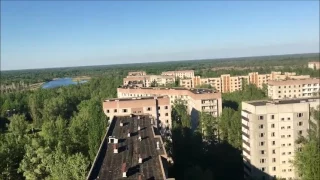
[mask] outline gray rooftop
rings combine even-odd
[[[271,104],[275,105],[284,104],[292,104],[296,103],[311,102],[318,100],[320,100],[320,97],[310,97],[312,98],[307,98],[291,99],[274,100],[266,100],[252,101],[248,101],[244,102],[252,105],[255,106],[263,106]]]

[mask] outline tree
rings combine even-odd
[[[303,144],[302,145],[301,149],[296,150],[295,157],[293,163],[301,177],[306,180],[313,179],[320,179],[320,165],[319,167],[320,161],[320,110],[320,106],[318,106],[317,109],[313,109],[312,112],[312,117],[310,123],[310,129],[308,133],[308,137],[302,137],[296,142],[301,144]]]
[[[8,125],[8,129],[11,133],[19,138],[21,138],[27,132],[28,124],[25,119],[24,115],[18,115],[14,114],[10,119],[10,124]]]

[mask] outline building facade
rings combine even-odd
[[[146,74],[146,72],[144,71],[136,71],[134,72],[128,72],[128,76],[145,76]]]
[[[170,71],[162,72],[161,76],[162,75],[167,76],[174,76],[181,79],[192,78],[194,77],[194,70],[181,70],[179,71]]]
[[[138,97],[143,97],[164,96],[168,96],[170,99],[170,104],[173,105],[177,100],[182,102],[186,105],[188,112],[191,116],[192,123],[195,127],[198,120],[200,112],[205,112],[210,114],[215,117],[221,116],[222,110],[222,102],[221,93],[212,90],[206,89],[197,89],[175,88],[158,88],[160,87],[152,88],[148,88],[132,87],[124,86],[117,89],[118,96],[119,98]]]
[[[171,76],[155,75],[145,75],[143,76],[127,76],[127,77],[123,79],[123,85],[135,85],[141,87],[151,87],[152,85],[159,86],[164,86],[175,83],[175,76]]]
[[[297,80],[293,80],[273,81],[269,81],[268,84],[268,94],[269,98],[274,99],[287,99],[298,98],[315,97],[319,96],[320,90],[320,79],[312,79],[308,78],[310,79]]]
[[[103,103],[103,110],[106,116],[107,116],[111,119],[116,116],[129,116],[130,114],[139,115],[150,115],[157,120],[159,127],[167,127],[171,128],[172,123],[171,118],[171,109],[170,100],[168,96],[160,96],[158,97],[142,97],[122,98],[106,99]]]
[[[320,68],[320,61],[316,61],[314,62],[309,62],[308,64],[308,68],[315,69],[315,70],[319,70]]]
[[[304,99],[272,101],[258,101],[242,102],[242,110],[241,114],[242,118],[242,131],[244,171],[245,179],[253,178],[266,179],[264,180],[276,178],[297,179],[299,177],[291,163],[294,157],[295,150],[300,146],[295,141],[300,135],[307,136],[307,131],[309,127],[310,113],[311,108],[316,108],[320,103],[320,98],[306,98]]]

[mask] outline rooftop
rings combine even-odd
[[[101,146],[97,156],[100,161],[96,160],[89,174],[88,179],[108,179],[112,180],[116,179],[135,180],[139,179],[139,175],[143,179],[157,180],[166,178],[162,162],[162,155],[166,155],[166,153],[160,136],[155,135],[155,129],[151,123],[151,119],[147,116],[134,116],[132,117],[127,116],[123,117],[115,117],[110,126],[106,137],[104,141],[105,146]],[[112,142],[108,144],[109,137],[118,139],[118,143]],[[114,153],[114,148],[118,148],[118,153]],[[126,172],[126,178],[123,178],[123,172]],[[143,158],[140,164],[139,162],[139,157]],[[159,142],[159,149],[157,149],[157,142]],[[119,126],[121,122],[124,126]],[[141,136],[141,141],[137,138]],[[138,130],[138,126],[140,126],[140,130]],[[130,137],[128,137],[128,133],[130,133]]]
[[[163,90],[180,90],[189,91],[195,94],[206,94],[217,93],[217,91],[210,89],[203,89],[205,88],[199,89],[192,89],[194,88],[190,89],[181,87],[170,88],[162,87],[140,87],[129,85],[122,85],[124,86],[120,86],[119,88],[130,89],[146,89]]]
[[[144,97],[133,97],[129,98],[131,97],[127,98],[112,98],[104,100],[104,102],[117,101],[125,101],[136,100],[140,100],[155,99],[165,98],[168,96],[158,96],[152,97],[146,96]]]
[[[255,106],[275,105],[288,104],[300,103],[309,102],[313,102],[318,100],[319,102],[320,98],[318,97],[319,98],[314,97],[312,98],[307,98],[291,99],[275,100],[274,101],[270,100],[266,100],[250,101],[249,101],[244,102],[252,105]]]

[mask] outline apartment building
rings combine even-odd
[[[144,71],[136,71],[134,72],[128,72],[128,76],[145,76],[146,74],[146,72]]]
[[[141,87],[151,87],[154,82],[155,84],[156,85],[164,86],[166,85],[175,83],[175,76],[171,76],[155,75],[145,75],[143,76],[127,76],[127,77],[123,79],[123,85],[135,85]]]
[[[103,110],[106,115],[112,120],[115,116],[128,116],[132,114],[137,115],[150,115],[157,120],[159,127],[167,127],[171,128],[172,123],[171,118],[171,111],[170,98],[167,96],[159,96],[157,97],[133,97],[106,99],[103,103]]]
[[[170,99],[170,104],[173,105],[177,99],[184,102],[188,110],[188,112],[191,116],[192,122],[195,127],[200,113],[201,112],[206,112],[210,114],[215,117],[220,116],[222,111],[222,104],[221,93],[217,92],[213,90],[205,89],[198,89],[176,88],[158,88],[160,87],[152,88],[144,88],[128,86],[124,86],[117,89],[118,96],[119,98],[155,96],[168,96]]]
[[[246,76],[232,76],[229,74],[224,74],[219,77],[213,78],[201,78],[200,76],[196,76],[190,79],[186,79],[180,80],[180,85],[187,88],[193,88],[198,87],[204,85],[209,85],[218,91],[224,93],[229,92],[233,92],[239,90],[241,90],[243,85],[246,84],[253,84],[260,88],[263,88],[264,84],[268,84],[268,81],[273,80],[297,79],[303,79],[310,78],[310,76],[308,75],[303,75],[297,76],[296,73],[292,72],[286,72],[282,74],[281,72],[272,72],[269,74],[260,74],[257,72],[253,72],[251,73],[250,73]]]
[[[308,68],[319,70],[320,68],[320,61],[316,61],[314,62],[309,62],[308,64]]]
[[[162,72],[161,76],[162,75],[167,76],[174,76],[181,79],[189,78],[193,78],[194,76],[194,70],[182,70],[178,71],[170,71]]]
[[[273,81],[268,81],[268,96],[272,99],[287,99],[298,98],[315,97],[320,95],[320,79],[316,79],[315,77],[314,79],[308,78],[310,79],[294,80]]]
[[[265,179],[265,180],[274,178],[297,179],[299,177],[291,163],[294,157],[295,151],[300,145],[296,144],[295,140],[301,135],[306,136],[310,121],[310,112],[311,108],[316,108],[320,103],[320,98],[305,98],[303,99],[271,101],[267,101],[263,100],[257,101],[242,102],[242,110],[241,114],[242,118],[242,130],[244,173],[245,179],[254,178]]]

